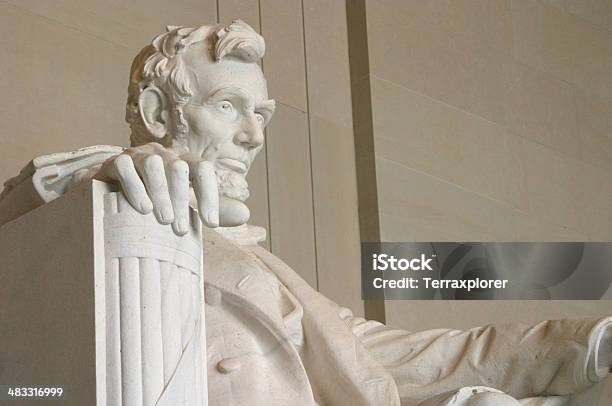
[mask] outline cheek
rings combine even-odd
[[[204,109],[200,111],[194,111],[185,108],[184,115],[189,127],[188,135],[190,148],[193,152],[197,152],[201,153],[205,149],[211,148],[215,149],[232,139],[232,130],[228,124],[219,120],[212,114]]]
[[[188,108],[184,108],[184,117],[188,124],[189,128],[189,134],[196,136],[205,137],[214,132],[214,121],[209,113],[202,111],[203,112],[193,111]]]

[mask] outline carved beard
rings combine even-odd
[[[215,170],[220,195],[233,199],[241,201],[245,201],[249,196],[248,183],[243,175],[227,169],[217,167]]]

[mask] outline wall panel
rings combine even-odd
[[[267,128],[269,183],[271,246],[272,252],[285,261],[312,286],[317,287],[317,275],[313,208],[309,145],[308,118],[307,114],[295,108],[279,103],[277,107],[277,114]]]
[[[331,2],[324,0],[303,0],[307,87],[312,174],[315,233],[319,290],[342,305],[350,308],[357,314],[363,314],[363,306],[360,295],[360,247],[355,152],[352,121],[352,113],[346,8],[343,2]]]

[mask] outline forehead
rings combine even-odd
[[[218,62],[210,60],[209,56],[200,54],[201,55],[191,55],[185,58],[186,65],[185,66],[191,77],[191,85],[194,98],[203,101],[215,90],[221,87],[229,89],[235,88],[243,90],[239,93],[248,95],[255,104],[268,99],[266,81],[260,68],[256,63],[248,63],[238,60],[227,58]]]

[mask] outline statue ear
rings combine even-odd
[[[166,96],[160,89],[154,86],[149,86],[140,93],[138,104],[139,111],[145,125],[150,134],[156,138],[161,139],[166,136],[168,128],[168,116]]]

